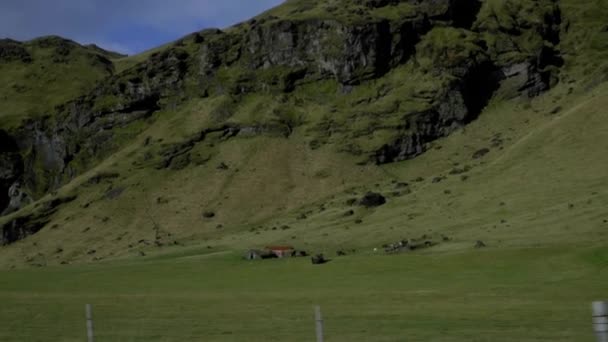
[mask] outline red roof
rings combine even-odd
[[[282,251],[293,250],[295,249],[291,246],[269,246],[265,249],[276,251]]]

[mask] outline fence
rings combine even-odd
[[[592,303],[592,316],[593,328],[598,342],[608,342],[608,301],[597,301]],[[323,320],[321,311],[321,307],[317,305],[314,308],[314,317],[316,342],[324,342],[324,337]],[[85,304],[85,313],[87,336],[87,342],[94,342],[93,318],[92,313],[92,306],[89,304]]]
[[[608,302],[597,301],[592,303],[593,323],[594,327],[594,331],[597,337],[597,342],[608,342]]]
[[[285,299],[281,297],[270,303],[258,303],[253,306],[233,307],[234,312],[220,311],[213,307],[174,301],[166,306],[146,305],[147,297],[141,297],[142,304],[116,306],[106,300],[84,305],[76,302],[61,306],[64,297],[59,297],[57,301],[46,302],[44,298],[39,298],[35,304],[21,306],[0,304],[0,317],[4,317],[0,326],[0,342],[71,341],[107,342],[162,341],[323,341],[427,341],[438,340],[467,341],[472,339],[494,341],[592,341],[594,331],[598,342],[608,342],[608,302],[593,302],[592,307],[592,323],[589,319],[589,307],[583,304],[569,309],[546,311],[549,315],[539,315],[537,320],[520,317],[512,322],[500,317],[501,312],[511,315],[509,307],[496,307],[495,315],[476,316],[472,310],[457,318],[447,317],[444,311],[440,319],[415,306],[408,306],[407,301],[395,304],[409,309],[411,315],[404,315],[403,311],[392,311],[384,306],[372,307],[353,303],[353,310],[344,310],[341,302],[332,302],[321,307],[305,303],[295,306],[284,306]],[[127,298],[114,297],[114,301],[121,302]],[[9,319],[16,316],[19,320]]]

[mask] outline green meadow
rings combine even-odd
[[[82,341],[86,339],[84,304],[92,303],[96,341],[314,341],[313,307],[317,304],[322,307],[326,341],[592,341],[590,302],[607,296],[605,282],[608,277],[608,247],[564,247],[513,249],[489,249],[455,253],[422,253],[396,256],[362,255],[336,258],[324,265],[314,266],[307,258],[299,259],[247,262],[229,252],[190,257],[168,256],[147,261],[111,262],[97,265],[56,267],[1,272],[0,283],[1,320],[0,341]]]

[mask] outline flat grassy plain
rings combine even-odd
[[[575,246],[521,249],[486,249],[454,253],[420,253],[396,256],[364,255],[337,258],[325,265],[315,267],[306,259],[247,262],[230,252],[191,257],[168,256],[144,261],[113,262],[95,265],[59,267],[1,272],[0,280],[0,341],[85,341],[84,303],[93,304],[97,341],[314,341],[313,305],[321,304],[324,315],[327,341],[591,341],[593,337],[590,321],[590,301],[607,297],[605,282],[608,277],[608,246],[600,244],[592,247]]]

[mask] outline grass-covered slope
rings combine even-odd
[[[91,90],[96,83],[113,73],[114,68],[110,59],[123,57],[118,54],[106,51],[95,46],[82,46],[74,42],[58,37],[51,36],[40,38],[25,42],[19,42],[8,39],[0,41],[0,108],[0,121],[3,129],[11,128],[27,118],[38,117],[51,114],[56,106],[64,103]]]
[[[79,194],[78,198],[60,211],[42,232],[5,249],[5,265],[19,264],[23,258],[41,264],[124,256],[185,250],[199,253],[197,245],[203,250],[243,250],[275,243],[292,244],[308,250],[330,253],[343,249],[368,249],[405,238],[419,237],[426,234],[439,241],[441,233],[452,239],[433,248],[437,250],[470,249],[478,239],[493,247],[508,247],[587,244],[602,240],[607,227],[605,159],[603,141],[608,129],[602,114],[606,90],[604,86],[587,93],[564,96],[562,86],[532,102],[492,103],[486,112],[466,129],[435,143],[429,152],[411,161],[383,166],[356,165],[356,158],[332,153],[329,146],[313,152],[304,138],[236,137],[209,151],[216,139],[192,150],[192,164],[180,170],[134,166],[132,160],[147,153],[139,150],[154,132],[150,130],[138,141],[66,187],[60,195]],[[377,191],[388,197],[388,203],[375,210],[347,204],[348,200],[361,198],[368,191]],[[486,148],[491,151],[482,158],[472,159],[475,152]],[[214,212],[214,218],[203,218],[204,212]]]
[[[226,31],[206,30],[144,55],[123,60],[118,73],[75,102],[60,106],[55,117],[34,126],[34,132],[48,140],[26,141],[24,181],[38,202],[4,218],[3,265],[62,263],[188,250],[244,249],[274,243],[295,244],[311,251],[366,248],[426,234],[442,241],[436,250],[469,248],[479,239],[497,247],[594,241],[601,232],[602,174],[601,138],[605,131],[602,114],[605,74],[602,16],[606,10],[603,3],[490,1],[478,5],[479,15],[471,17],[460,12],[471,2],[437,2],[435,7],[411,1],[360,1],[341,8],[338,2],[290,1],[284,5]],[[387,196],[388,204],[372,210],[352,204],[370,190]],[[319,13],[336,12],[330,19]],[[582,157],[587,167],[580,171]]]
[[[534,96],[556,84],[560,65],[553,37],[562,29],[553,23],[558,6],[549,0],[544,0],[529,20],[520,22],[516,34],[524,37],[501,49],[488,44],[490,38],[502,34],[500,23],[496,32],[483,32],[478,28],[491,17],[475,18],[476,8],[466,12],[468,2],[440,0],[434,3],[405,2],[416,15],[388,16],[398,2],[363,2],[342,9],[347,18],[336,14],[333,18],[271,14],[297,5],[309,11],[311,3],[293,2],[225,31],[207,30],[190,35],[166,47],[120,62],[117,74],[95,85],[93,90],[74,100],[56,107],[52,113],[10,130],[5,140],[18,148],[5,158],[15,161],[7,168],[18,172],[5,172],[0,188],[0,203],[11,203],[0,210],[11,212],[22,208],[24,201],[15,200],[13,187],[35,200],[55,190],[124,147],[157,119],[175,114],[184,116],[188,107],[202,105],[207,112],[199,115],[202,125],[188,127],[193,137],[181,137],[185,142],[169,146],[150,140],[147,161],[161,155],[168,167],[174,161],[182,164],[189,161],[191,145],[200,143],[201,134],[223,131],[229,135],[289,136],[304,133],[313,150],[331,143],[333,152],[347,153],[363,162],[388,163],[412,158],[424,152],[427,144],[474,120],[492,96],[501,81],[511,83],[511,97],[524,93]],[[8,242],[36,232],[40,225],[28,228],[18,224],[4,241]],[[371,15],[384,8],[381,16]]]

